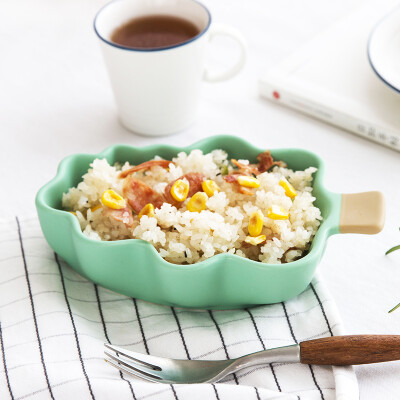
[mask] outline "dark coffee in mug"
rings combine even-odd
[[[115,29],[111,37],[111,41],[122,46],[138,49],[150,49],[168,47],[186,42],[199,34],[200,31],[195,24],[188,20],[180,17],[168,15],[148,15],[132,19],[123,25]]]

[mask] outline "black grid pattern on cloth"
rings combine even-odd
[[[9,298],[0,297],[0,341],[3,378],[9,398],[16,399],[28,398],[47,391],[50,398],[57,398],[56,392],[71,385],[79,384],[82,391],[85,383],[88,396],[94,399],[99,382],[107,378],[114,387],[126,387],[120,391],[136,400],[151,398],[162,398],[184,399],[190,397],[189,392],[182,386],[145,384],[129,377],[105,364],[102,355],[102,341],[159,356],[163,348],[167,352],[166,343],[173,343],[173,349],[182,346],[182,357],[175,358],[202,359],[233,358],[244,345],[256,351],[322,336],[333,335],[338,323],[329,319],[328,301],[318,290],[319,283],[315,280],[301,296],[307,297],[307,302],[302,302],[303,309],[291,308],[291,304],[274,305],[269,308],[261,306],[249,309],[230,311],[195,311],[159,306],[113,293],[86,280],[77,274],[56,255],[51,252],[40,233],[37,222],[27,223],[26,233],[24,223],[17,217],[15,227],[16,235],[6,239],[0,237],[0,245],[9,246],[17,242],[20,254],[9,252],[3,256],[0,252],[0,270],[5,269],[11,263],[20,262],[22,268],[7,274],[1,274],[0,288],[14,287],[25,288]],[[264,399],[262,385],[253,385],[253,378],[267,376],[274,385],[277,395],[282,391],[298,398],[308,392],[317,391],[322,399],[332,398],[328,394],[335,391],[331,381],[325,386],[320,382],[327,381],[325,374],[309,366],[302,366],[298,368],[308,368],[315,386],[286,391],[286,370],[292,367],[288,364],[281,363],[255,367],[225,378],[223,384],[201,385],[210,388],[206,396],[223,400],[229,383],[245,385],[244,389],[253,391],[253,398]],[[17,394],[17,382],[13,381],[14,373],[24,371],[28,367],[42,372],[43,386]],[[67,353],[62,360],[52,360],[46,349],[54,339],[68,342],[70,347],[74,346],[77,357]],[[307,318],[311,315],[320,320],[319,330],[305,337],[297,329],[294,319]],[[15,362],[12,357],[19,348],[28,348],[37,355],[29,362]],[[30,313],[26,312],[19,319],[3,317],[11,315],[10,310],[23,304],[30,306]],[[55,380],[60,365],[66,365],[76,372],[74,377]],[[20,342],[9,340],[18,329],[32,330],[33,334]],[[45,323],[49,319],[60,320],[67,329],[47,330]],[[264,332],[275,325],[286,326],[287,334],[284,338],[272,331],[270,336]],[[198,347],[193,339],[196,334],[206,334],[210,340]],[[38,242],[39,251],[27,251],[25,241]],[[57,306],[45,307],[47,296],[57,299]],[[103,362],[107,376],[103,376],[93,366]],[[246,332],[246,336],[233,340],[231,331]],[[114,312],[114,307],[121,307],[124,312],[124,319]],[[31,267],[29,260],[35,261]],[[92,352],[93,342],[96,350]]]

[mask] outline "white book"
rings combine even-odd
[[[400,151],[400,95],[388,87],[375,75],[368,61],[367,50],[368,39],[373,28],[381,19],[398,5],[397,1],[388,0],[384,1],[368,2],[333,25],[280,64],[270,70],[260,79],[259,86],[260,94],[264,97],[374,141]]]

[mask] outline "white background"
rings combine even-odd
[[[381,190],[387,199],[387,222],[383,232],[375,236],[339,235],[331,238],[319,268],[338,305],[348,332],[352,334],[367,333],[400,334],[400,311],[387,315],[388,310],[400,301],[400,252],[385,257],[384,253],[389,247],[400,243],[400,154],[261,99],[257,95],[257,80],[266,68],[274,65],[318,32],[361,2],[356,0],[330,2],[313,0],[291,1],[249,0],[206,0],[216,22],[223,22],[239,28],[249,43],[248,61],[243,72],[231,81],[217,84],[204,84],[198,121],[191,129],[171,137],[147,138],[132,134],[119,125],[111,91],[98,44],[92,28],[93,17],[105,1],[2,0],[0,18],[0,178],[0,217],[35,214],[34,197],[37,190],[55,174],[58,163],[64,156],[77,152],[97,152],[114,143],[126,143],[139,146],[159,142],[186,145],[206,136],[225,133],[244,137],[261,148],[302,147],[318,153],[326,162],[326,184],[329,189],[339,192]],[[356,367],[362,399],[398,399],[400,391],[400,362]],[[210,64],[222,68],[230,63],[236,49],[229,41],[216,40],[210,53]]]

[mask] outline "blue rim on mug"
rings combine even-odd
[[[98,31],[96,25],[98,17],[105,9],[117,2],[126,0],[113,0],[101,8],[97,13],[94,19],[93,27],[97,36],[104,42],[109,45],[123,50],[141,52],[146,52],[163,51],[172,49],[180,47],[188,44],[198,39],[206,33],[210,27],[212,18],[210,13],[207,7],[200,2],[196,0],[188,0],[201,6],[206,12],[208,16],[208,22],[205,28],[198,34],[192,38],[186,41],[169,46],[165,47],[153,48],[146,49],[142,48],[136,48],[124,46],[118,44],[110,41],[103,37]]]

